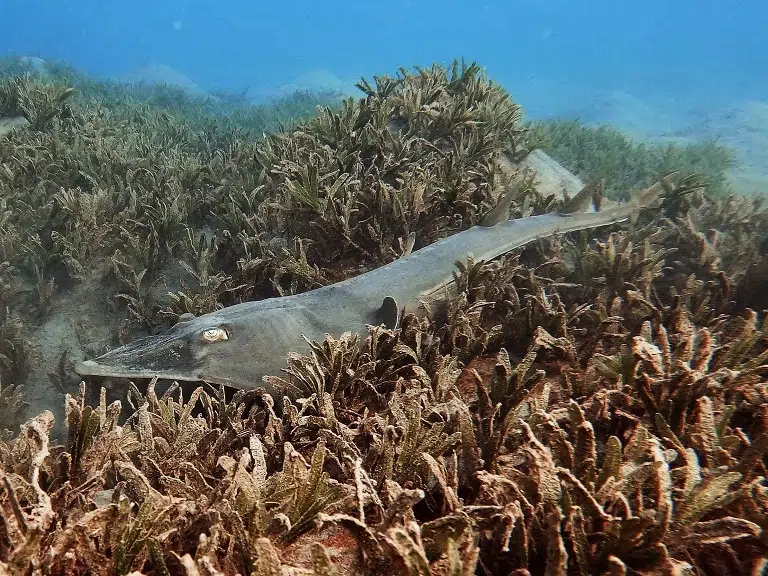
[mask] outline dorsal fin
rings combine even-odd
[[[659,198],[666,193],[668,194],[675,189],[675,181],[680,172],[672,172],[663,177],[653,185],[636,193],[634,197],[630,199],[629,204],[634,204],[640,206],[648,206],[652,204]],[[637,218],[637,213],[633,212],[634,217]]]
[[[502,196],[496,206],[486,214],[480,223],[481,226],[490,227],[506,222],[509,218],[509,212],[512,201],[512,195],[510,191],[506,191]]]
[[[592,203],[597,211],[599,201],[595,200],[601,196],[601,191],[602,187],[599,180],[593,180],[582,188],[582,190],[563,204],[557,212],[562,215],[570,215],[578,213],[584,213]]]

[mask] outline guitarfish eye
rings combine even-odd
[[[228,335],[226,330],[220,327],[216,327],[207,329],[202,332],[202,340],[209,343],[223,341],[228,340]]]

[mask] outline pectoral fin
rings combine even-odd
[[[379,309],[379,317],[380,321],[387,329],[394,330],[397,328],[400,315],[400,310],[395,300],[390,296],[385,297],[381,306]]]

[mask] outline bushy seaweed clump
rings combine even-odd
[[[209,95],[193,93],[183,87],[160,83],[130,82],[93,78],[63,61],[47,60],[37,63],[28,58],[8,55],[0,58],[0,79],[24,78],[38,87],[54,84],[74,89],[74,100],[81,104],[94,104],[113,110],[138,107],[140,111],[144,109],[167,112],[194,130],[213,130],[222,134],[234,131],[242,136],[250,135],[256,138],[265,133],[291,126],[315,114],[317,105],[337,106],[341,96],[333,91],[300,91],[275,99],[263,104],[253,104],[247,97],[247,92],[234,93],[222,90],[213,92]]]
[[[144,574],[490,574],[756,573],[766,564],[766,488],[768,335],[764,312],[767,289],[768,216],[758,203],[740,199],[715,200],[688,181],[668,192],[663,210],[634,222],[630,231],[616,229],[540,241],[493,264],[468,261],[458,267],[455,294],[424,317],[407,316],[398,332],[372,328],[365,343],[347,334],[313,344],[308,354],[288,358],[287,373],[271,381],[291,397],[273,398],[261,390],[241,392],[227,402],[223,390],[199,389],[185,398],[175,385],[166,391],[130,389],[127,421],[120,425],[121,403],[86,405],[84,392],[66,397],[69,438],[61,447],[50,444],[51,413],[27,421],[18,437],[0,446],[0,559],[10,572]],[[505,189],[513,193],[512,215],[548,210],[556,201],[538,196],[528,177],[509,169],[526,148],[517,106],[475,66],[438,67],[360,83],[364,95],[293,129],[257,142],[232,136],[225,148],[168,114],[72,106],[70,117],[58,117],[47,130],[26,130],[0,142],[9,170],[0,173],[9,221],[0,240],[9,264],[60,284],[90,277],[100,262],[109,262],[110,279],[135,319],[150,325],[247,299],[297,292],[357,273],[395,258],[412,231],[421,245],[476,223]],[[151,285],[180,259],[188,285],[160,303]]]
[[[46,62],[42,70],[16,57],[0,60],[0,382],[4,391],[0,401],[1,426],[15,431],[24,418],[23,403],[13,400],[28,377],[34,354],[24,332],[45,320],[77,281],[107,277],[110,300],[134,302],[137,312],[158,276],[150,277],[178,256],[184,239],[197,238],[200,223],[189,214],[188,207],[202,196],[214,196],[222,182],[246,188],[251,178],[246,165],[239,175],[213,166],[213,159],[239,148],[246,157],[265,131],[279,130],[315,114],[317,105],[336,103],[336,95],[301,93],[264,105],[254,106],[233,97],[226,101],[191,97],[169,86],[147,86],[92,80],[63,63]],[[156,310],[146,305],[146,317],[153,317]],[[109,315],[108,306],[100,312]]]
[[[720,197],[728,196],[730,189],[726,173],[734,166],[734,155],[731,149],[714,141],[706,141],[683,145],[671,143],[662,144],[637,142],[611,126],[588,127],[577,122],[556,120],[532,122],[530,136],[532,144],[545,150],[571,171],[584,179],[603,178],[606,184],[604,193],[610,198],[625,200],[630,190],[650,185],[671,171],[678,171],[685,177],[698,173],[704,180],[711,194]]]
[[[470,226],[496,201],[498,190],[512,179],[498,160],[505,150],[514,156],[520,152],[519,109],[501,89],[484,79],[475,65],[449,71],[437,67],[412,75],[377,78],[374,86],[361,84],[365,98],[345,101],[341,108],[324,107],[316,117],[292,130],[256,139],[235,132],[222,134],[216,129],[193,129],[185,118],[129,101],[116,108],[73,96],[45,126],[33,125],[0,140],[0,153],[5,160],[0,182],[4,220],[0,258],[12,266],[14,281],[34,282],[36,288],[25,292],[26,302],[44,316],[57,292],[95,274],[109,281],[117,305],[124,304],[131,320],[148,328],[171,321],[184,312],[202,313],[238,301],[303,290],[384,263],[397,255],[401,241],[417,230],[417,244],[424,245],[442,235]],[[45,102],[56,87],[37,78],[9,79],[0,91],[16,107],[20,89]],[[159,284],[161,278],[181,278],[182,284],[169,297]]]
[[[136,87],[137,98],[118,85],[94,82],[60,64],[46,77],[8,79],[0,90],[4,114],[46,119],[0,140],[0,153],[5,160],[0,182],[5,217],[0,258],[14,267],[16,278],[35,285],[26,298],[44,318],[58,292],[87,275],[107,275],[118,306],[126,308],[128,318],[146,329],[172,321],[182,312],[199,313],[239,301],[304,290],[394,259],[407,235],[417,231],[417,246],[472,225],[496,201],[500,189],[513,188],[520,206],[529,205],[537,212],[553,207],[553,198],[538,198],[530,180],[510,173],[509,166],[526,153],[529,143],[520,123],[520,110],[502,89],[485,79],[475,65],[444,70],[438,67],[360,83],[365,98],[323,108],[315,118],[293,129],[261,137],[261,132],[236,128],[250,125],[262,114],[257,107],[240,107],[225,114],[210,112],[211,103],[162,88]],[[155,92],[177,103],[159,107]],[[177,279],[167,287],[160,286],[161,277]]]
[[[749,308],[761,295],[744,279],[763,262],[768,215],[741,201],[713,202],[698,194],[676,205],[677,221],[657,217],[639,223],[634,232],[616,231],[584,244],[577,237],[544,241],[495,264],[467,262],[458,271],[455,296],[446,304],[447,323],[408,315],[398,332],[372,328],[362,347],[349,334],[312,344],[312,355],[292,357],[282,386],[298,394],[275,413],[275,399],[261,391],[240,392],[228,403],[222,391],[199,389],[184,399],[176,386],[158,396],[153,382],[144,396],[132,387],[130,418],[119,427],[120,402],[91,409],[81,398],[67,397],[69,439],[65,446],[49,446],[50,413],[27,422],[20,437],[0,450],[2,465],[0,556],[8,569],[23,572],[38,568],[49,574],[93,572],[107,573],[266,574],[680,574],[755,574],[765,566],[767,556],[768,496],[766,484],[768,335],[765,318]],[[730,228],[734,235],[700,234],[699,227]]]

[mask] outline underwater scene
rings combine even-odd
[[[218,576],[755,575],[768,573],[768,26],[768,7],[754,0],[602,3],[587,0],[311,2],[68,2],[1,0],[0,5],[0,575]]]

